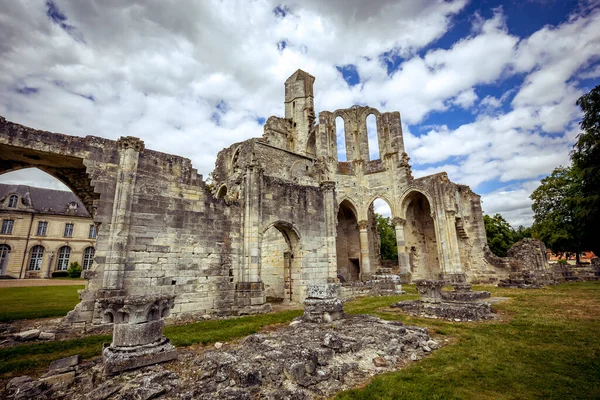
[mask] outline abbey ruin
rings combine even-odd
[[[98,229],[95,266],[80,302],[67,318],[73,325],[101,324],[119,316],[106,314],[97,300],[121,296],[156,295],[175,296],[171,316],[214,314],[223,315],[268,311],[270,298],[299,303],[305,299],[307,284],[340,282],[344,285],[368,281],[381,267],[373,200],[384,199],[391,209],[398,247],[398,274],[404,283],[416,279],[443,279],[456,282],[493,281],[506,276],[509,271],[485,260],[486,239],[479,196],[468,187],[450,182],[445,172],[414,179],[404,146],[400,112],[381,112],[365,105],[316,114],[314,109],[313,76],[299,69],[285,83],[284,118],[273,116],[266,121],[263,136],[236,143],[218,154],[212,187],[207,186],[188,159],[147,149],[139,138],[125,136],[116,141],[90,136],[84,138],[35,130],[7,121],[0,116],[0,173],[34,166],[56,177],[72,189],[86,207]],[[370,159],[366,119],[373,114],[376,120],[380,159]],[[336,140],[336,117],[344,120],[346,161],[339,161]],[[28,246],[40,244],[33,237]]]

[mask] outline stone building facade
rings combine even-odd
[[[380,197],[390,205],[398,243],[400,273],[404,280],[432,278],[479,280],[507,273],[484,260],[486,241],[479,197],[466,186],[451,183],[445,173],[413,179],[403,141],[400,114],[359,106],[315,114],[313,86],[315,77],[299,69],[285,82],[284,117],[270,117],[264,126],[264,136],[232,145],[218,154],[212,187],[207,186],[187,159],[146,149],[142,140],[126,136],[116,141],[90,136],[83,138],[39,131],[0,119],[0,172],[34,166],[64,181],[83,202],[99,228],[95,273],[75,310],[68,316],[71,323],[101,323],[96,299],[115,296],[154,294],[176,295],[172,316],[263,312],[270,308],[266,298],[297,302],[304,300],[308,283],[366,281],[376,272],[380,265],[372,201]],[[375,115],[380,159],[369,159],[366,118]],[[337,161],[336,117],[344,120],[346,161]]]
[[[96,226],[82,203],[70,192],[38,188],[29,186],[0,184],[0,218],[2,225],[0,232],[0,275],[4,277],[17,278],[49,278],[54,271],[66,271],[70,263],[76,261],[86,270],[92,269],[95,252]]]

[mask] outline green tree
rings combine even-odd
[[[487,239],[489,248],[495,255],[503,257],[507,256],[507,250],[515,243],[512,226],[498,213],[491,217],[488,215],[484,215],[484,221]]]
[[[77,278],[81,277],[82,269],[81,265],[76,261],[75,262],[71,262],[67,272],[69,277],[73,278]]]
[[[395,229],[392,225],[390,217],[385,217],[379,214],[375,214],[377,227],[380,237],[381,242],[380,251],[382,260],[397,260],[398,258],[397,242],[396,240]]]
[[[533,229],[534,235],[541,240],[555,253],[570,252],[575,252],[579,262],[579,255],[583,250],[583,234],[581,228],[581,218],[582,214],[580,210],[581,187],[578,172],[571,168],[562,166],[555,169],[550,176],[542,179],[541,184],[530,196],[533,201],[532,208],[534,212],[534,222]]]
[[[581,223],[580,229],[583,233],[584,247],[600,255],[600,240],[598,240],[598,228],[600,224],[600,84],[585,95],[579,98],[576,104],[581,108],[583,115],[580,125],[582,132],[577,136],[577,141],[571,154],[571,158],[573,162],[573,169],[580,181],[581,191],[580,195],[577,199],[578,218]]]
[[[533,235],[533,231],[532,227],[525,227],[521,224],[517,229],[513,229],[513,238],[515,242],[515,243],[519,241],[524,238],[531,238]]]

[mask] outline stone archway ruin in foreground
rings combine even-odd
[[[385,199],[390,205],[398,244],[400,273],[406,281],[426,271],[447,277],[464,276],[470,281],[507,272],[484,261],[486,241],[479,197],[466,186],[451,183],[445,173],[413,179],[404,147],[400,114],[359,106],[316,114],[313,107],[313,76],[299,69],[285,83],[285,117],[269,117],[264,127],[264,136],[235,144],[219,153],[214,173],[214,193],[209,190],[188,159],[147,149],[139,138],[123,137],[116,141],[90,136],[84,138],[35,130],[0,118],[0,173],[34,166],[60,179],[84,202],[98,227],[96,267],[77,307],[67,317],[72,324],[102,324],[97,299],[128,295],[175,295],[172,315],[247,314],[271,309],[265,298],[271,293],[296,302],[303,301],[308,284],[357,280],[367,280],[378,270],[379,260],[373,244],[377,239],[371,204],[375,198]],[[366,118],[375,118],[379,159],[370,160]],[[344,123],[346,161],[337,161],[336,119]],[[284,277],[268,267],[276,254]],[[271,233],[284,239],[269,248]]]

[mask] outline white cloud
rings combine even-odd
[[[47,16],[44,2],[33,0],[0,0],[0,33],[0,115],[27,126],[77,135],[95,135],[114,139],[127,135],[142,137],[148,148],[189,157],[197,169],[205,175],[212,170],[217,152],[235,142],[262,135],[262,128],[255,119],[283,113],[283,81],[299,67],[315,75],[316,110],[344,108],[356,103],[366,103],[384,111],[398,110],[402,113],[406,149],[413,162],[416,176],[445,169],[453,180],[476,187],[487,181],[531,180],[568,161],[568,152],[578,129],[574,123],[580,115],[574,101],[584,92],[576,80],[597,77],[600,46],[600,10],[586,8],[587,15],[574,14],[558,26],[546,26],[525,39],[509,32],[503,10],[497,8],[490,19],[470,15],[473,29],[447,49],[435,48],[435,43],[453,26],[453,17],[463,10],[467,1],[430,1],[294,0],[285,3],[285,19],[272,12],[281,2],[261,0],[232,7],[230,3],[214,0],[87,2],[72,0],[54,1],[74,30],[67,32]],[[420,136],[418,126],[430,113],[451,110],[457,107],[480,112],[473,120],[458,127],[451,124],[433,127]],[[524,76],[523,85],[492,96],[484,90],[514,76]],[[354,64],[362,82],[350,88],[335,66]],[[402,57],[398,70],[389,76],[380,54]],[[371,153],[377,147],[371,137]],[[225,113],[216,107],[225,103]]]

